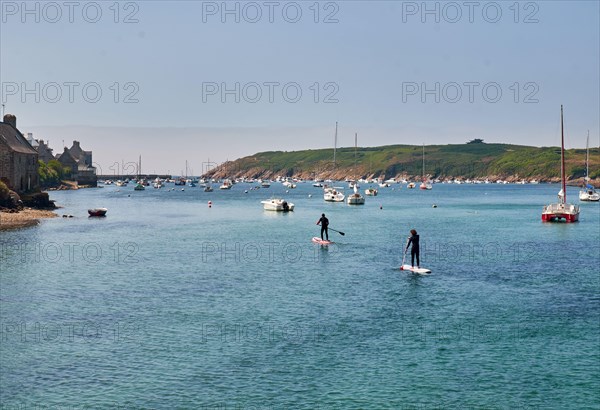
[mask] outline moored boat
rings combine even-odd
[[[422,168],[423,166],[422,173],[422,182],[419,187],[422,190],[432,190],[432,185],[430,181],[426,179],[425,172],[425,158],[424,143],[423,146],[423,163]]]
[[[232,188],[233,184],[232,183],[229,179],[225,179],[222,184],[219,188],[219,189],[223,190],[227,190]]]
[[[343,202],[345,198],[345,196],[341,191],[336,188],[324,188],[324,200],[327,202]]]
[[[354,193],[348,196],[347,200],[347,204],[350,205],[364,205],[365,203],[365,199],[358,191],[357,185],[354,185]]]
[[[596,191],[594,187],[590,184],[586,184],[586,185],[579,193],[579,197],[580,201],[596,202],[600,201],[600,193]]]
[[[367,196],[377,196],[378,192],[377,189],[370,187],[364,191]]]
[[[106,216],[107,210],[107,208],[95,208],[91,209],[88,209],[88,213],[90,217],[102,217]]]
[[[289,212],[294,210],[294,204],[290,203],[283,199],[279,198],[272,198],[272,199],[261,201],[263,205],[264,210],[273,211],[285,212]]]
[[[558,195],[559,201],[558,203],[554,203],[544,206],[542,214],[542,222],[559,222],[564,220],[566,222],[578,222],[580,210],[579,206],[567,203],[566,192],[565,162],[564,147],[564,136],[563,113],[563,108],[561,104],[561,184],[562,188]]]
[[[579,200],[582,201],[595,202],[600,201],[600,193],[596,192],[594,186],[588,183],[590,179],[589,174],[589,130],[586,142],[586,175],[584,178],[584,184],[583,188],[579,191]]]

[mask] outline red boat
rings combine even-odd
[[[102,217],[106,216],[107,210],[106,208],[97,208],[93,209],[89,209],[88,212],[90,217]]]
[[[542,222],[578,222],[580,210],[578,205],[570,204],[566,202],[566,187],[565,168],[564,145],[563,109],[561,104],[561,182],[562,188],[558,195],[559,202],[544,206],[542,214]]]

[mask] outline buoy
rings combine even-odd
[[[312,194],[309,194],[308,197],[311,198],[312,196]]]
[[[289,193],[289,190],[287,190],[284,192]]]
[[[208,206],[210,209],[212,205],[212,201],[208,201]]]
[[[243,191],[247,194],[248,192],[248,190]]]
[[[181,191],[185,191],[184,187],[183,189],[182,187]]]
[[[438,205],[434,204],[433,203],[432,208],[437,208],[437,206]]]
[[[383,209],[382,205],[381,204],[379,209],[381,209],[379,210]]]

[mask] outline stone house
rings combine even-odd
[[[79,141],[73,141],[73,145],[70,149],[65,147],[63,153],[57,156],[58,161],[62,163],[65,167],[70,167],[72,171],[72,179],[76,181],[80,185],[86,185],[97,186],[97,180],[96,169],[92,164],[92,151],[86,151],[81,148]]]
[[[38,159],[46,163],[51,160],[56,159],[52,151],[53,151],[44,140],[37,140],[33,138],[33,133],[27,133],[26,138],[29,143],[38,153]]]
[[[38,162],[38,153],[17,128],[16,116],[7,113],[0,124],[0,180],[6,183],[8,187],[18,193],[23,193],[39,189]]]
[[[48,146],[44,141],[45,140],[37,140],[38,144],[36,148],[38,152],[38,159],[46,163],[47,163],[51,160],[56,159],[53,153],[53,149]]]
[[[78,162],[72,155],[67,147],[64,147],[64,152],[57,156],[57,160],[65,167],[70,169],[70,176],[69,174],[70,179],[76,180],[78,169]]]

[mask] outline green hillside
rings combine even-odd
[[[276,176],[298,177],[306,179],[315,177],[336,179],[353,178],[380,177],[387,178],[399,176],[408,177],[419,177],[422,173],[423,147],[410,145],[393,145],[378,147],[358,147],[355,154],[355,148],[339,148],[336,153],[336,164],[333,163],[333,149],[308,150],[289,152],[278,151],[264,152],[225,163],[206,175],[212,177],[272,178]],[[560,147],[538,147],[504,144],[469,143],[467,144],[437,145],[425,146],[425,173],[434,178],[485,178],[485,177],[538,179],[543,181],[560,178]],[[581,149],[566,150],[567,175],[570,180],[583,177],[585,173],[585,150]],[[590,178],[600,178],[599,148],[590,149]]]

